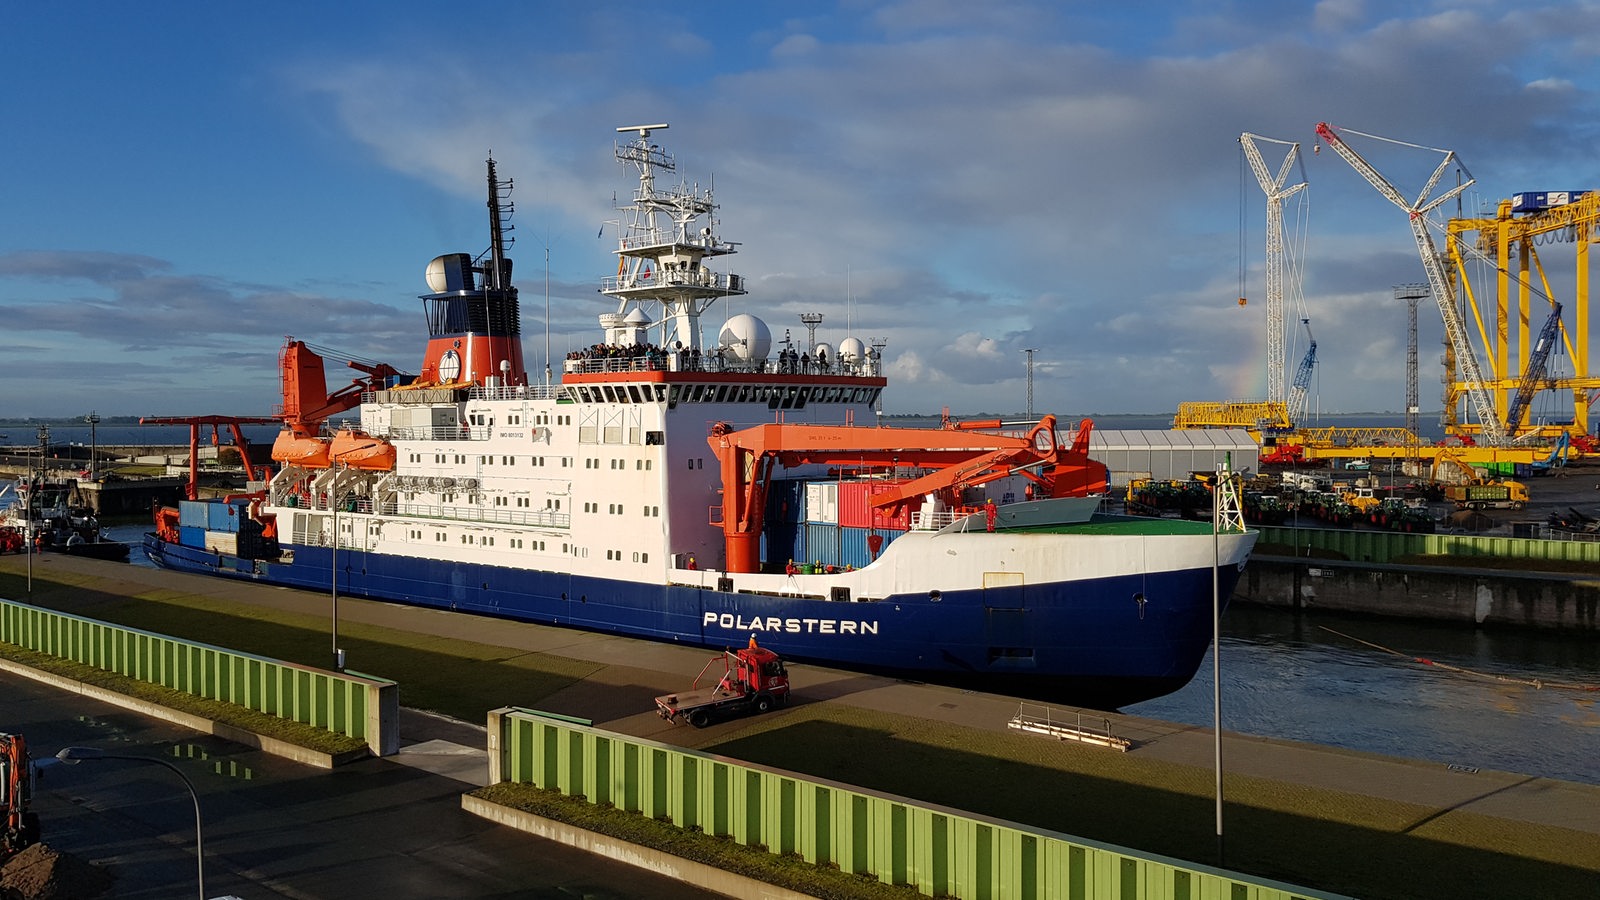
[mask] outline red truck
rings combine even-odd
[[[787,704],[791,692],[785,664],[775,652],[759,647],[752,636],[748,647],[737,651],[725,651],[709,660],[688,691],[656,697],[657,713],[669,722],[684,721],[695,727],[706,727],[714,717],[763,713],[774,707]],[[720,660],[725,670],[715,685],[702,688],[699,684]]]

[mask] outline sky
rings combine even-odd
[[[1463,214],[1476,216],[1517,191],[1600,188],[1600,3],[1358,0],[1120,3],[935,0],[677,4],[528,2],[179,3],[13,4],[0,72],[7,123],[0,138],[0,321],[9,363],[0,416],[272,414],[280,403],[277,357],[286,336],[415,372],[426,340],[423,270],[436,255],[485,249],[484,158],[515,183],[515,258],[528,367],[601,339],[597,316],[616,307],[596,289],[615,269],[616,197],[627,198],[637,178],[612,157],[617,126],[670,123],[652,137],[673,154],[685,181],[716,187],[721,236],[742,246],[716,268],[745,276],[749,296],[714,306],[707,327],[747,311],[800,338],[800,313],[823,313],[818,340],[883,339],[889,414],[1008,413],[1027,408],[1029,348],[1037,412],[1168,414],[1182,401],[1266,398],[1266,195],[1243,161],[1239,135],[1252,132],[1273,172],[1297,142],[1307,188],[1283,204],[1292,254],[1286,354],[1289,378],[1305,350],[1303,315],[1319,343],[1311,404],[1327,413],[1404,409],[1407,317],[1393,287],[1427,280],[1406,217],[1327,147],[1316,153],[1315,124],[1329,121],[1409,198],[1451,149],[1477,182],[1462,196]],[[1420,314],[1421,406],[1438,410],[1442,327],[1431,301]]]

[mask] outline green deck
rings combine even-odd
[[[1112,535],[1196,535],[1211,534],[1212,524],[1206,521],[1096,514],[1087,522],[1013,528],[1005,530],[1029,533]]]

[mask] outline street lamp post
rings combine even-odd
[[[101,420],[96,411],[92,411],[84,419],[91,427],[91,452],[89,464],[89,478],[91,482],[95,480],[97,473],[96,469],[97,455],[97,425]]]
[[[337,557],[340,541],[338,517],[339,500],[338,491],[340,468],[336,465],[331,468],[334,476],[330,499],[332,507],[332,537],[330,582],[331,604],[331,626],[334,667],[337,671],[344,671],[344,652],[339,648],[338,635],[338,604]]]
[[[177,766],[159,758],[108,753],[99,748],[87,747],[65,747],[56,754],[56,758],[67,764],[75,764],[83,760],[115,759],[156,764],[167,768],[179,776],[188,791],[193,802],[195,814],[197,883],[199,900],[205,900],[202,823],[199,798],[192,782]]]
[[[330,454],[330,470],[334,475],[332,489],[329,494],[332,511],[332,525],[331,568],[330,577],[332,646],[335,670],[343,671],[345,667],[345,655],[338,642],[338,590],[337,573],[338,561],[337,556],[340,543],[338,520],[339,497],[338,492],[340,472],[348,469],[340,461],[340,457],[347,456],[351,453],[378,446],[380,442],[374,441]]]

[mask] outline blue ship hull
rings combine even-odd
[[[1086,707],[1112,709],[1175,691],[1192,679],[1209,646],[1212,632],[1210,599],[1213,570],[1205,568],[1021,587],[897,596],[859,603],[727,592],[709,588],[651,584],[344,550],[338,554],[340,594],[718,649],[741,645],[752,636],[787,658]],[[294,563],[243,559],[165,541],[147,533],[143,551],[162,568],[329,592],[333,569],[329,548],[294,546]],[[1218,572],[1221,598],[1230,596],[1240,572],[1228,565]],[[1159,598],[1187,598],[1185,605]]]

